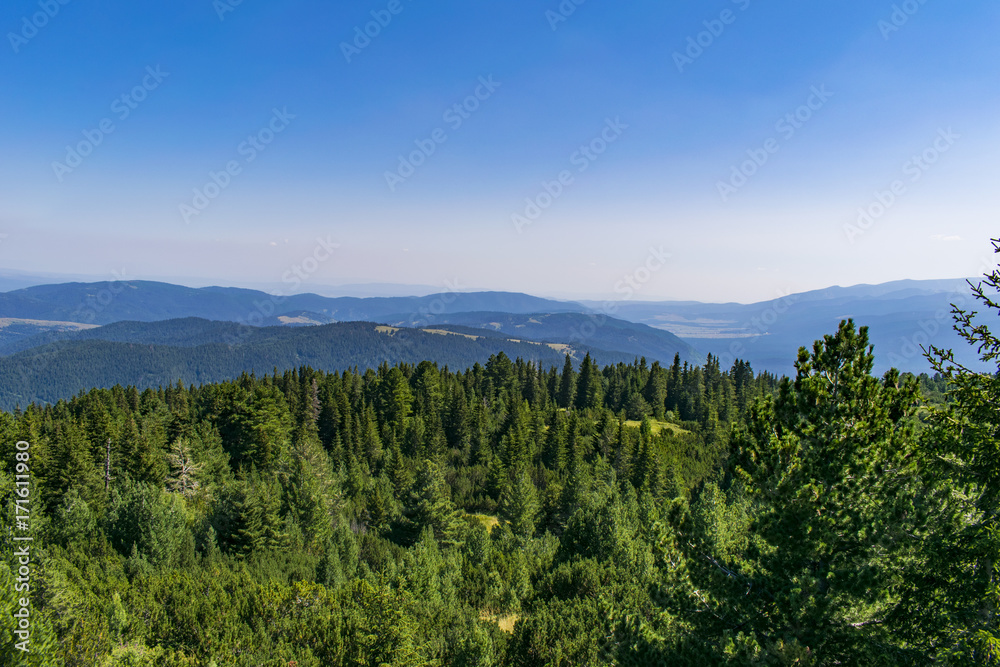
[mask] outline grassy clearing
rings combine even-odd
[[[477,340],[481,337],[478,336],[456,332],[440,329],[422,329],[423,332],[434,334],[443,335],[452,335],[464,337],[468,339]]]
[[[62,321],[36,320],[32,319],[14,318],[8,318],[4,317],[0,319],[0,329],[6,328],[11,326],[26,325],[40,327],[49,327],[59,330],[84,330],[96,328],[101,325]]]
[[[492,515],[480,514],[467,514],[466,516],[474,520],[479,522],[486,527],[486,528],[490,533],[500,522],[498,517]]]
[[[674,424],[663,421],[652,420],[652,433],[657,434],[664,429],[671,431],[676,434],[686,434],[690,432]],[[635,420],[626,420],[625,425],[630,427],[639,428],[642,422]]]
[[[480,615],[480,619],[486,621],[493,622],[497,624],[500,630],[508,634],[512,634],[516,623],[519,618],[519,614],[498,615],[489,613],[484,611]]]

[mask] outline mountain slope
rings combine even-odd
[[[664,364],[672,363],[675,354],[680,354],[682,360],[700,363],[705,361],[696,349],[670,332],[642,324],[595,314],[565,313],[546,313],[516,314],[500,312],[468,312],[441,315],[434,318],[434,326],[456,325],[500,332],[510,337],[552,343],[569,343],[575,346],[592,346],[600,349],[617,351],[635,358],[645,357],[651,362],[657,360]],[[405,319],[395,321],[405,325],[410,323]]]
[[[81,330],[49,330],[30,336],[0,342],[0,357],[61,341],[77,341],[98,340],[112,342],[125,342],[146,345],[164,345],[176,347],[192,347],[215,343],[233,344],[253,335],[257,328],[230,322],[213,321],[200,318],[190,317],[152,323],[129,321],[118,322],[98,327],[91,327]]]
[[[0,355],[6,354],[17,349],[26,349],[39,343],[28,341],[40,340],[40,335],[51,334],[53,340],[58,339],[61,334],[71,333],[92,328],[96,326],[70,322],[64,322],[0,317]]]
[[[378,367],[382,362],[415,364],[427,359],[454,368],[465,368],[477,363],[485,364],[490,356],[502,352],[512,359],[519,357],[546,367],[561,366],[568,351],[578,358],[589,351],[601,365],[632,361],[633,355],[604,351],[591,347],[568,348],[564,346],[511,340],[501,334],[471,330],[453,334],[443,331],[405,329],[362,322],[340,323],[309,327],[250,327],[232,323],[187,319],[150,323],[124,322],[67,335],[69,339],[47,343],[0,359],[0,409],[9,410],[33,402],[53,402],[93,387],[108,387],[117,384],[146,388],[182,382],[186,384],[214,382],[239,376],[243,372],[266,374],[307,365],[325,371]]]

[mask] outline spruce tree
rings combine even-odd
[[[600,371],[592,360],[588,352],[581,365],[581,369],[577,386],[576,407],[580,409],[599,408],[603,401],[603,395],[602,376]]]
[[[560,381],[559,398],[559,406],[568,409],[573,407],[576,394],[576,375],[571,357],[567,354],[565,357],[565,361]]]
[[[526,468],[520,468],[509,475],[504,489],[501,494],[499,509],[501,517],[510,523],[511,529],[515,535],[524,538],[529,538],[533,536],[536,528],[540,509],[536,488]]]
[[[424,460],[418,472],[411,492],[407,510],[408,517],[412,525],[411,535],[415,539],[426,526],[433,530],[435,538],[439,543],[446,545],[455,545],[461,541],[461,523],[457,512],[450,498],[450,490],[438,465],[431,460]]]

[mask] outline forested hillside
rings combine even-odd
[[[477,329],[498,331],[513,337],[546,342],[581,344],[600,349],[611,350],[668,363],[678,354],[686,361],[704,360],[705,356],[673,334],[667,331],[601,314],[561,313],[530,313],[522,314],[498,312],[465,312],[434,316],[434,326],[460,325]],[[409,318],[399,323],[410,327],[417,318]]]
[[[0,486],[7,525],[31,524],[31,650],[25,665],[275,665],[836,665],[994,664],[998,658],[997,515],[1000,503],[1000,340],[961,311],[958,326],[998,375],[970,372],[945,351],[929,351],[938,376],[923,383],[892,370],[876,378],[867,330],[847,321],[797,356],[795,376],[779,380],[739,362],[725,369],[711,356],[703,366],[636,363],[599,366],[588,355],[577,365],[567,356],[559,369],[497,354],[465,371],[448,370],[430,361],[328,373],[306,368],[197,386],[140,390],[118,386],[0,416]],[[0,599],[0,653],[13,657],[15,595]],[[15,587],[14,530],[4,532],[0,576],[5,592]],[[992,315],[1000,314],[1000,272],[994,272],[976,295]],[[28,511],[16,503],[15,474],[31,475]]]
[[[466,369],[501,352],[512,358],[521,357],[548,366],[561,364],[566,351],[579,358],[591,352],[605,364],[636,360],[635,355],[585,346],[549,345],[524,341],[493,332],[471,330],[460,334],[382,326],[372,323],[352,322],[309,327],[254,327],[232,323],[187,318],[153,323],[122,322],[81,332],[47,335],[28,344],[30,348],[0,359],[0,408],[9,410],[35,402],[54,402],[92,388],[109,388],[117,384],[143,389],[176,383],[197,384],[233,379],[245,371],[262,374],[306,365],[319,370],[376,368],[384,362],[416,364],[425,359],[433,359],[442,367]],[[46,344],[42,341],[55,336],[68,339]]]

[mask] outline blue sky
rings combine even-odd
[[[996,192],[1000,84],[1000,7],[991,2],[764,2],[757,0],[657,3],[384,0],[352,3],[183,0],[147,7],[140,3],[13,0],[0,11],[0,268],[22,272],[173,280],[190,284],[251,284],[325,293],[332,284],[383,282],[514,290],[544,295],[753,301],[835,284],[976,275],[998,230]],[[629,294],[618,288],[626,276],[638,285]]]

